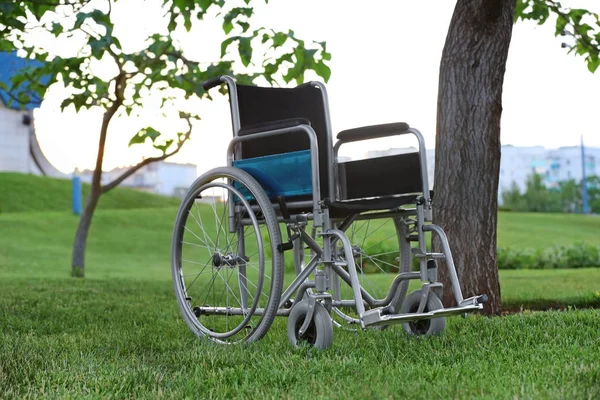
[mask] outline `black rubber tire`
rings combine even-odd
[[[331,345],[333,341],[333,324],[330,315],[324,306],[320,303],[316,303],[312,320],[303,338],[299,338],[299,330],[303,323],[308,313],[308,301],[304,300],[294,305],[288,319],[287,331],[288,333],[288,338],[293,346],[298,346],[302,343],[306,343],[313,347],[320,349],[325,349]]]
[[[404,331],[411,335],[422,336],[428,336],[440,334],[445,330],[446,322],[446,317],[440,317],[438,318],[421,320],[404,323],[402,324]],[[420,303],[421,295],[421,290],[419,289],[409,294],[404,301],[401,308],[401,314],[412,313],[416,312]],[[437,310],[443,308],[443,305],[441,301],[434,293],[430,292],[424,311],[425,312]]]

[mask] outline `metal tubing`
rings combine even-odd
[[[240,261],[238,269],[238,282],[240,291],[241,303],[242,308],[246,309],[248,306],[248,290],[247,286],[246,265],[246,261]],[[241,224],[238,228],[238,255],[241,260],[245,260],[245,241],[244,228]]]
[[[294,300],[294,304],[298,304],[303,298],[306,291],[315,287],[315,282],[313,281],[305,281],[299,288],[297,292],[296,296]]]
[[[303,230],[301,230],[300,233],[302,239],[304,243],[305,243],[314,251],[316,255],[321,256],[323,255],[323,250],[315,240]]]
[[[293,293],[297,291],[312,272],[313,272],[317,265],[321,255],[316,255],[308,264],[302,271],[294,280],[281,296],[281,299],[279,304],[279,308],[283,308],[285,304],[291,297]]]
[[[354,297],[356,301],[356,309],[357,313],[361,319],[361,325],[363,325],[362,321],[362,317],[365,311],[365,308],[363,302],[363,298],[356,268],[352,254],[352,250],[350,242],[346,235],[342,231],[335,229],[331,229],[326,231],[325,235],[331,235],[337,237],[342,244],[345,252],[347,265],[349,272]]]
[[[424,216],[423,205],[419,204],[417,207],[417,215],[416,222],[418,235],[419,251],[422,254],[426,254],[427,250],[425,238],[424,221],[425,220]],[[420,258],[419,260],[421,279],[422,283],[427,281],[427,262],[426,258]]]
[[[241,315],[243,316],[247,314],[247,310],[239,308],[223,307],[198,307],[202,314],[209,315],[219,315],[234,316]],[[276,315],[279,316],[289,316],[291,309],[278,309]],[[264,308],[257,308],[253,314],[255,316],[260,316],[264,315]]]
[[[232,121],[233,135],[235,138],[238,134],[240,127],[239,104],[237,94],[236,84],[232,77],[224,75],[220,77],[221,81],[226,83],[228,87],[228,92],[230,100],[230,105]]]
[[[442,244],[443,251],[446,256],[446,262],[448,269],[452,286],[453,293],[454,293],[457,304],[461,304],[464,300],[453,260],[452,254],[448,242],[447,237],[445,233],[442,228],[436,225],[431,224],[423,226],[423,231],[428,231],[435,232],[439,237]]]
[[[430,222],[432,218],[431,211],[431,202],[429,190],[428,176],[427,167],[426,154],[426,150],[423,136],[417,129],[413,128],[409,128],[408,131],[414,134],[417,138],[419,146],[419,155],[421,171],[421,176],[423,188],[423,196],[425,199],[425,213],[424,217],[425,221]]]
[[[365,289],[361,287],[361,293],[364,300],[370,307],[375,307],[386,306],[390,304],[400,283],[404,280],[420,279],[421,275],[417,272],[408,272],[406,273],[401,273],[397,275],[392,283],[388,293],[384,299],[376,299],[369,293]],[[349,285],[352,286],[350,275],[342,268],[338,265],[334,264],[332,267],[336,274],[340,278]],[[342,300],[338,296],[334,296],[334,300]]]
[[[302,241],[300,237],[299,237],[295,239],[294,238],[293,243],[294,266],[296,275],[297,277],[301,272],[304,267],[304,251]]]
[[[322,94],[323,100],[324,117],[326,124],[326,129],[327,149],[329,162],[327,168],[329,184],[329,190],[328,197],[331,199],[335,199],[335,193],[336,189],[335,182],[337,182],[334,172],[334,164],[336,160],[333,155],[333,134],[331,124],[330,113],[326,88],[324,84],[320,82],[313,81],[308,83],[319,88]]]

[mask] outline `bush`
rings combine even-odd
[[[550,269],[600,267],[600,246],[595,246],[583,243],[578,243],[571,246],[555,246],[544,249],[530,249],[498,248],[497,253],[498,269]],[[365,248],[366,253],[383,260],[378,267],[367,258],[363,258],[362,267],[364,272],[369,273],[381,272],[380,268],[389,273],[397,273],[399,263],[396,252],[397,248],[387,247],[385,243],[366,243]],[[285,265],[285,271],[294,272],[293,259],[290,251],[290,257],[286,256]],[[411,268],[414,272],[419,270],[419,258],[411,257]]]
[[[583,243],[579,243],[572,246],[556,246],[541,250],[525,249],[499,248],[497,253],[498,269],[545,269],[568,268],[600,267],[600,247]]]

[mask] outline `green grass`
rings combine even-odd
[[[350,332],[336,328],[333,346],[325,351],[291,347],[286,336],[286,320],[279,317],[263,341],[247,346],[218,346],[195,339],[179,315],[170,279],[169,248],[176,207],[132,210],[98,210],[89,237],[85,280],[68,278],[72,242],[77,219],[68,212],[4,213],[0,217],[0,397],[121,398],[390,398],[600,398],[600,342],[598,338],[599,309],[523,313],[493,318],[477,316],[448,318],[447,330],[439,337],[420,339],[407,337],[398,326],[384,331]],[[600,269],[501,271],[503,303],[513,309],[554,305],[583,307],[600,305]],[[540,222],[541,232],[547,230]]]
[[[530,399],[598,398],[600,374],[598,330],[599,310],[563,312],[527,313],[504,317],[450,318],[444,335],[423,340],[407,337],[398,326],[387,330],[354,333],[337,329],[332,347],[322,352],[306,348],[293,349],[286,340],[285,319],[278,319],[263,341],[247,346],[220,346],[196,340],[180,318],[168,281],[120,279],[94,280],[13,278],[0,280],[0,390],[2,397],[135,398],[391,398],[457,398]]]
[[[70,180],[56,179],[32,175],[13,173],[0,173],[0,213],[43,211],[70,211],[72,207],[72,184]],[[117,188],[102,196],[99,205],[99,209],[123,209],[157,207],[173,207],[179,205],[179,199],[152,194],[124,188]],[[85,202],[89,190],[89,184],[83,184],[83,198]]]
[[[170,280],[169,260],[171,235],[177,209],[173,208],[132,210],[99,210],[96,214],[91,228],[86,256],[86,278],[91,279],[106,279],[121,278],[151,280]],[[67,212],[45,212],[41,213],[16,213],[0,215],[0,277],[26,278],[33,276],[41,278],[63,278],[68,276],[74,233],[78,221],[77,217]],[[545,304],[585,307],[598,304],[600,288],[600,268],[551,271],[500,271],[503,304],[512,309],[523,307],[543,308]]]
[[[534,213],[498,212],[498,247],[505,247],[541,249],[558,245],[570,245],[583,242],[596,246],[600,246],[600,217],[595,215],[566,214]]]

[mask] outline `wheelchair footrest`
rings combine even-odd
[[[365,326],[389,325],[394,324],[399,324],[412,321],[442,317],[463,314],[483,309],[483,304],[473,304],[457,307],[445,308],[429,312],[402,314],[389,314],[385,315],[380,308],[366,311],[363,315],[362,319]]]

